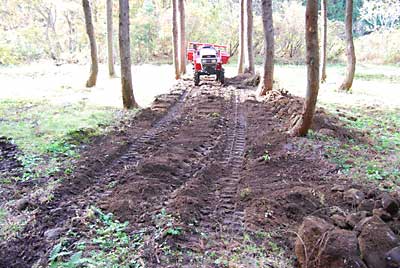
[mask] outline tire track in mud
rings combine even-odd
[[[237,206],[238,189],[242,171],[246,144],[246,118],[242,104],[242,90],[229,86],[229,100],[226,104],[227,108],[224,114],[228,122],[224,135],[214,145],[206,161],[201,169],[197,171],[189,181],[173,192],[167,203],[167,208],[173,214],[178,214],[190,231],[177,244],[181,252],[188,250],[195,252],[202,252],[202,256],[206,252],[221,252],[227,239],[232,244],[240,243],[245,230],[244,217],[244,211]],[[208,267],[209,263],[203,262],[193,264],[193,260],[185,260],[191,264],[183,267]],[[157,263],[156,267],[164,267]]]
[[[47,265],[47,255],[53,246],[54,241],[48,240],[43,236],[48,229],[59,228],[66,232],[73,223],[74,218],[82,213],[86,207],[94,202],[102,195],[107,193],[104,188],[116,178],[110,171],[123,167],[126,172],[138,164],[131,164],[132,160],[136,163],[145,156],[138,153],[139,149],[151,146],[152,141],[160,137],[168,128],[171,124],[181,118],[184,105],[191,93],[191,87],[179,93],[173,92],[166,96],[167,100],[161,100],[167,102],[167,112],[149,129],[140,135],[140,130],[137,140],[133,137],[129,138],[128,144],[120,146],[112,155],[107,155],[103,157],[103,161],[97,157],[88,165],[84,165],[78,168],[76,174],[61,184],[54,192],[54,201],[40,208],[36,216],[36,221],[28,225],[19,237],[13,240],[0,244],[0,267],[30,267],[37,262],[41,265]],[[178,96],[177,101],[173,100]],[[168,102],[173,104],[168,106]]]
[[[227,113],[221,100],[220,88],[211,84],[197,88],[184,109],[183,113],[187,115],[185,122],[180,122],[174,129],[178,134],[165,141],[157,141],[152,145],[159,149],[148,154],[146,159],[140,156],[143,160],[136,163],[136,172],[131,174],[120,186],[115,189],[112,194],[101,201],[102,208],[115,214],[122,220],[127,220],[137,228],[148,225],[152,217],[159,212],[169,200],[185,187],[186,183],[198,174],[204,168],[215,148],[220,142],[226,123],[221,115]]]

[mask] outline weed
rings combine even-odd
[[[265,150],[264,154],[263,154],[262,158],[265,162],[269,162],[271,159],[270,155],[269,154],[268,150]]]
[[[163,236],[168,235],[176,236],[181,235],[183,231],[182,227],[178,226],[176,222],[178,221],[171,215],[167,213],[164,207],[161,211],[155,218],[156,227]]]
[[[88,219],[94,219],[94,223],[88,224],[89,229],[92,230],[93,237],[88,241],[79,240],[70,246],[69,239],[64,239],[54,247],[49,257],[49,267],[60,267],[64,268],[77,267],[132,267],[141,268],[143,263],[140,258],[139,250],[143,247],[144,239],[144,232],[138,232],[130,236],[126,232],[128,222],[122,223],[114,219],[113,214],[106,214],[97,208],[91,207],[87,213]],[[69,232],[68,237],[80,238],[80,234]]]
[[[252,192],[251,188],[247,187],[243,189],[242,189],[240,193],[240,199],[243,201],[247,199],[248,199],[249,196]]]
[[[220,113],[216,112],[213,112],[209,114],[210,117],[215,118],[219,118],[221,116]]]

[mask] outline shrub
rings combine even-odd
[[[375,32],[365,36],[359,38],[355,40],[356,55],[359,61],[368,62],[379,64],[400,64],[400,29],[395,30],[387,30],[379,32]]]

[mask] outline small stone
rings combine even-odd
[[[360,204],[365,198],[365,196],[363,192],[357,189],[352,188],[352,189],[347,190],[344,194],[344,199],[345,199],[352,202],[354,204]]]
[[[15,206],[17,210],[22,211],[26,209],[30,204],[30,202],[28,198],[23,198],[16,201]]]
[[[336,215],[331,216],[331,218],[336,226],[337,226],[341,228],[346,229],[348,227],[346,222],[346,218],[343,216],[338,214],[334,214]]]
[[[372,212],[373,208],[374,210],[375,201],[371,199],[364,199],[366,200],[362,200],[360,204],[359,204],[357,208],[358,210],[359,211],[363,211]]]
[[[46,231],[45,230],[44,236],[47,238],[45,239],[52,240],[57,239],[61,234],[63,231],[63,229],[61,228],[52,228],[54,229],[50,229]]]
[[[331,189],[332,192],[344,192],[346,188],[344,185],[334,185]]]
[[[368,216],[368,213],[365,211],[361,211],[353,213],[352,213],[346,216],[346,222],[349,226],[353,228],[362,220]]]
[[[399,206],[396,200],[391,196],[389,194],[385,193],[384,195],[383,193],[381,200],[382,204],[382,208],[386,211],[392,215],[396,215],[399,210]]]
[[[385,267],[390,268],[396,268],[400,267],[400,247],[395,247],[386,253],[386,258],[385,256],[387,266]]]

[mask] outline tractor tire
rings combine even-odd
[[[199,86],[200,82],[200,77],[199,73],[195,72],[194,75],[194,84],[195,86]]]
[[[225,82],[224,71],[223,69],[222,71],[220,71],[219,81],[220,81],[223,86]]]

